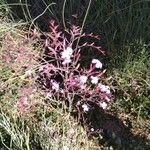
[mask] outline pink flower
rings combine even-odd
[[[70,63],[71,61],[71,59],[70,59],[73,53],[73,52],[72,48],[68,47],[66,47],[68,48],[64,50],[61,55],[63,55],[60,57],[64,60],[62,64],[64,65]]]
[[[94,128],[89,129],[93,132],[94,132]]]
[[[106,109],[107,105],[107,103],[105,102],[100,102],[100,106],[104,109]]]
[[[39,68],[39,72],[44,70],[45,65],[41,65]]]
[[[39,72],[45,73],[48,77],[49,76],[51,71],[55,69],[55,67],[51,64],[46,64],[39,67]]]
[[[77,105],[78,107],[81,103],[79,100],[77,103]]]
[[[30,77],[33,73],[32,70],[27,70],[26,72],[25,70],[25,75],[26,77]]]
[[[26,96],[21,97],[18,101],[17,100],[16,106],[21,112],[25,111],[29,106],[28,99]]]
[[[100,68],[101,70],[102,66],[102,63],[97,59],[93,59],[92,62],[93,65],[94,63],[96,68]]]
[[[59,89],[59,84],[55,81],[51,80],[52,85],[52,89],[58,91]]]
[[[71,56],[73,53],[73,49],[71,47],[67,47],[67,49],[65,51]]]
[[[111,99],[107,96],[105,96],[105,100],[108,102],[110,102]]]
[[[61,58],[63,59],[70,58],[73,52],[72,48],[68,47],[67,48],[67,49],[62,52],[62,54]]]
[[[82,90],[86,89],[86,85],[85,84],[81,84],[83,85],[80,85],[80,87]]]
[[[87,82],[88,77],[84,75],[80,76],[80,81],[83,85],[84,84]]]
[[[99,84],[98,86],[101,92],[105,92],[106,94],[110,94],[111,92],[110,91],[110,87],[105,85]]]
[[[91,83],[93,84],[97,84],[99,79],[98,78],[98,77],[91,76]]]
[[[89,107],[85,104],[83,104],[82,107],[84,112],[85,112],[89,111]]]
[[[70,58],[65,58],[63,62],[62,63],[63,65],[68,64],[72,61],[71,60]]]

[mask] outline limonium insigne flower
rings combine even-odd
[[[100,102],[100,106],[104,109],[108,108],[107,107],[107,103],[105,102]]]
[[[55,81],[51,80],[52,85],[52,89],[58,91],[59,89],[59,84]]]
[[[23,96],[17,101],[16,106],[21,112],[25,111],[29,106],[28,99],[26,96]]]
[[[93,132],[94,132],[94,128],[89,129]]]
[[[100,68],[101,70],[102,66],[102,63],[97,59],[93,59],[92,62],[93,65],[94,63],[96,68]]]
[[[84,112],[85,112],[89,111],[89,107],[85,104],[83,104],[82,107]]]
[[[64,50],[61,54],[62,56],[60,57],[64,60],[62,64],[67,64],[71,62],[71,57],[73,53],[73,51],[71,47],[66,47],[68,48]]]
[[[60,58],[66,58],[71,57],[71,56],[73,52],[72,48],[68,47],[67,46],[67,50],[66,48],[62,53],[62,57]]]
[[[65,58],[63,62],[62,63],[63,65],[68,64],[72,61],[71,60],[70,58]]]
[[[91,83],[93,84],[97,84],[99,79],[98,78],[98,77],[91,76]]]
[[[107,96],[106,95],[105,100],[108,102],[110,102],[111,99]]]
[[[27,70],[26,72],[25,70],[25,75],[26,77],[30,77],[32,74],[33,73],[32,70]]]
[[[78,107],[81,103],[79,100],[77,103],[77,105]]]
[[[111,92],[110,91],[110,87],[105,85],[100,84],[98,85],[99,87],[101,92],[105,92],[106,94],[110,94]]]
[[[84,84],[87,82],[88,77],[84,75],[80,76],[80,81],[83,85]]]

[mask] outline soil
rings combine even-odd
[[[137,118],[130,114],[125,113],[125,110],[118,108],[112,107],[107,111],[102,110],[98,105],[91,103],[87,104],[90,106],[90,111],[85,113],[83,111],[80,116],[80,121],[87,131],[88,136],[89,134],[89,139],[95,137],[98,142],[95,149],[93,146],[92,150],[100,149],[103,150],[109,149],[116,150],[149,150],[150,148],[150,121],[147,117],[147,119],[142,119],[138,122]]]

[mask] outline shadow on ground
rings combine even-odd
[[[132,126],[130,122],[126,125],[121,120],[109,113],[104,111],[104,110],[97,105],[89,101],[87,105],[89,106],[90,110],[87,112],[86,113],[81,110],[81,108],[78,108],[78,111],[80,111],[78,117],[78,119],[87,131],[89,138],[97,137],[98,141],[99,141],[99,145],[106,145],[107,147],[112,146],[114,150],[149,150],[150,148],[150,141],[147,140],[146,137],[138,136],[133,134],[130,130]]]

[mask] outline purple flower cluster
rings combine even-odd
[[[44,91],[46,98],[58,100],[62,100],[66,102],[73,108],[80,107],[84,112],[88,112],[90,110],[88,102],[93,102],[100,106],[103,110],[107,109],[107,106],[111,99],[111,92],[109,86],[104,84],[103,80],[104,78],[105,70],[102,69],[103,65],[100,60],[96,58],[92,58],[87,67],[84,67],[84,65],[81,65],[81,58],[82,54],[81,51],[89,47],[96,50],[99,54],[103,53],[101,46],[97,46],[94,42],[86,42],[81,44],[80,39],[85,38],[89,38],[99,40],[99,37],[92,34],[84,34],[86,33],[81,34],[81,28],[74,26],[68,31],[67,36],[58,29],[58,25],[52,20],[50,23],[50,32],[46,33],[43,45],[44,51],[44,55],[43,55],[39,66],[36,72],[37,74],[34,80],[39,84]],[[22,96],[18,101],[16,105],[18,109],[22,111],[27,110],[30,106],[29,101],[30,103],[30,94],[32,90],[30,91]],[[27,76],[30,76],[31,72],[26,72]]]
[[[82,105],[83,111],[87,111],[89,110],[88,106],[86,102],[90,101],[94,102],[100,106],[101,108],[106,109],[108,104],[111,99],[111,92],[109,86],[102,83],[102,79],[105,72],[106,71],[101,69],[103,65],[99,59],[93,58],[89,64],[89,68],[81,67],[80,63],[81,57],[81,51],[83,47],[91,47],[95,49],[99,52],[105,53],[101,50],[101,46],[96,46],[95,43],[86,43],[76,46],[75,45],[78,39],[84,37],[90,37],[95,39],[99,39],[98,36],[94,36],[93,34],[81,34],[79,27],[74,26],[70,29],[69,36],[67,36],[63,33],[58,30],[58,25],[56,25],[55,21],[51,21],[50,26],[51,32],[47,33],[44,47],[45,47],[45,53],[47,62],[39,67],[37,80],[41,83],[43,89],[45,89],[46,97],[56,98],[57,97],[62,100],[67,101],[70,105],[74,104],[75,105]]]

